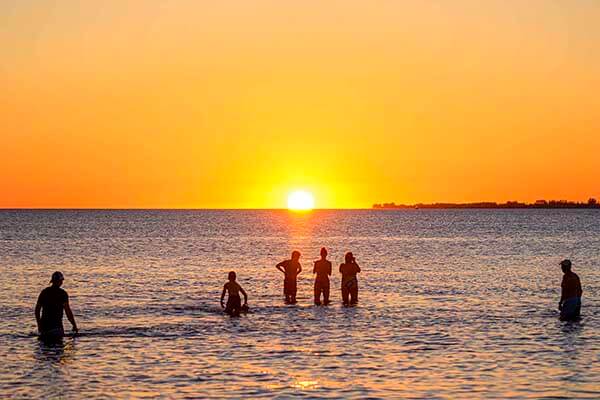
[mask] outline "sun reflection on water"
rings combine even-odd
[[[304,390],[309,389],[313,389],[318,387],[318,381],[314,380],[298,380],[294,382],[293,387],[295,388]]]

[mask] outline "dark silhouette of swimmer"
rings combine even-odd
[[[330,284],[329,277],[332,272],[332,265],[330,261],[326,259],[328,252],[323,246],[320,251],[321,259],[314,262],[313,274],[316,274],[314,285],[314,301],[315,305],[322,305],[320,304],[329,305]],[[322,304],[320,298],[322,292],[323,296],[323,302]]]
[[[224,312],[228,314],[233,317],[238,317],[243,309],[247,309],[247,301],[248,299],[247,294],[243,288],[236,282],[236,273],[232,270],[228,275],[228,282],[224,285],[220,300],[221,307],[224,308]],[[228,298],[226,307],[224,304],[224,297],[226,292],[228,292]],[[240,292],[244,295],[244,302],[243,307],[241,303]]]
[[[66,314],[68,319],[71,323],[73,332],[77,334],[78,328],[69,304],[69,300],[67,292],[61,288],[64,280],[62,272],[56,271],[51,276],[50,286],[42,290],[38,298],[35,308],[35,315],[39,334],[41,339],[50,340],[61,339],[64,335],[64,330],[62,322],[63,314],[63,309]]]
[[[566,259],[559,263],[563,272],[563,277],[561,285],[561,296],[558,307],[560,311],[560,320],[571,320],[576,319],[580,316],[582,289],[578,275],[571,271],[572,264],[570,260]]]
[[[291,255],[291,259],[283,261],[277,264],[276,268],[284,274],[284,290],[285,302],[288,304],[296,304],[297,284],[297,276],[303,271],[299,260],[301,255],[299,251],[293,251]]]
[[[351,252],[345,254],[345,262],[340,265],[339,270],[342,275],[341,289],[343,302],[344,305],[355,305],[358,301],[358,288],[357,273],[361,272],[360,268]]]

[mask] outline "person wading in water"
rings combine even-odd
[[[276,268],[284,274],[284,295],[286,304],[296,304],[297,284],[297,276],[303,271],[299,260],[301,255],[299,251],[293,251],[291,255],[291,259],[283,261],[277,264]]]
[[[341,289],[343,302],[344,305],[355,305],[358,301],[358,288],[357,273],[361,272],[360,268],[351,252],[345,254],[345,263],[340,264],[339,270],[342,275]]]
[[[236,273],[232,270],[228,275],[228,281],[223,288],[220,300],[221,307],[224,308],[224,312],[233,317],[239,317],[242,310],[247,311],[248,306],[247,305],[248,296],[244,289],[236,282]],[[225,307],[224,298],[227,291],[228,293],[228,299]],[[244,296],[244,303],[242,306],[241,302],[240,293]]]
[[[46,340],[60,340],[64,335],[64,330],[62,322],[63,314],[63,309],[66,314],[68,319],[72,325],[73,332],[77,334],[78,328],[69,304],[69,298],[67,292],[61,288],[64,280],[64,275],[59,271],[55,271],[51,277],[50,286],[42,290],[38,298],[35,309],[35,315],[39,334],[41,339]]]
[[[571,261],[567,259],[562,261],[560,264],[564,275],[561,284],[561,297],[559,302],[560,318],[562,320],[570,320],[577,319],[580,315],[582,290],[581,283],[578,275],[571,271],[572,266]]]
[[[313,274],[316,274],[314,285],[314,301],[315,305],[329,305],[330,284],[329,277],[332,272],[332,265],[330,261],[326,259],[328,252],[323,246],[320,251],[321,259],[314,262]],[[323,296],[323,302],[322,304],[320,298],[322,292]]]

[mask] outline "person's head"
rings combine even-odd
[[[328,253],[326,248],[324,247],[322,247],[320,251],[320,257],[321,255],[322,259],[325,259],[327,257]]]
[[[354,257],[352,252],[347,252],[345,255],[345,263],[348,264],[353,263],[354,261]]]
[[[234,271],[230,271],[228,275],[228,277],[229,281],[234,282],[236,279],[236,273]]]
[[[51,278],[50,283],[54,286],[60,287],[62,284],[64,280],[64,276],[61,271],[56,271],[52,274]]]
[[[291,255],[292,260],[294,261],[298,261],[301,255],[302,254],[298,251],[293,251]]]
[[[560,263],[560,265],[563,272],[563,273],[567,273],[571,271],[572,264],[570,260],[566,259]]]

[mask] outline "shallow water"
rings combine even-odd
[[[600,398],[600,213],[594,210],[424,210],[364,211],[292,213],[285,211],[0,211],[0,397],[128,398],[135,397],[196,397],[459,398]],[[57,346],[45,346],[36,340],[33,310],[36,298],[54,270],[61,270],[82,334]],[[558,263],[563,258],[570,257],[585,287],[581,322],[559,322],[557,309],[561,273]],[[332,306],[312,307],[312,266],[321,246],[328,246],[333,263]],[[237,270],[239,283],[249,292],[251,313],[235,320],[221,314],[218,299],[229,270]],[[338,264],[350,249],[361,266],[359,306],[347,309],[340,305]],[[299,281],[299,305],[285,306],[282,299],[282,278],[273,265],[287,257],[293,248],[301,251],[304,270]]]

